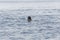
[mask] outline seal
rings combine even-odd
[[[29,21],[27,22],[31,22],[32,21],[31,16],[28,16],[27,20]]]

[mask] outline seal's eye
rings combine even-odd
[[[30,22],[32,20],[30,16],[28,16],[28,22]]]

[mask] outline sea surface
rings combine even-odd
[[[60,9],[18,9],[14,10],[0,10],[0,40],[60,40],[60,16],[59,12],[60,14]],[[27,19],[28,16],[31,16],[32,20],[31,22],[28,22]]]

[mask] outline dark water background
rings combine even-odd
[[[54,13],[56,14],[60,12],[59,10],[57,10],[59,11],[55,10],[51,11],[53,10],[49,11],[50,10],[46,11],[42,11],[42,12],[44,15],[36,15],[38,13],[39,14],[40,11],[35,11],[34,13],[34,10],[30,9],[32,10],[27,10],[29,9],[25,10],[21,9],[23,10],[10,10],[4,11],[0,11],[0,40],[47,40],[54,39],[55,40],[55,38],[60,39],[56,37],[59,36],[60,36],[60,16],[58,15],[48,15],[43,13],[53,14],[51,13],[55,14]],[[26,15],[28,14],[24,15],[24,13],[33,13],[34,14],[35,12],[35,15],[30,15],[32,17],[32,21],[30,22],[27,21],[27,16],[30,14]],[[21,17],[21,15],[22,15],[22,16]]]

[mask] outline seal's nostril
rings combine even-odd
[[[32,20],[30,16],[28,16],[28,20],[27,18],[28,22],[32,22],[30,21]]]

